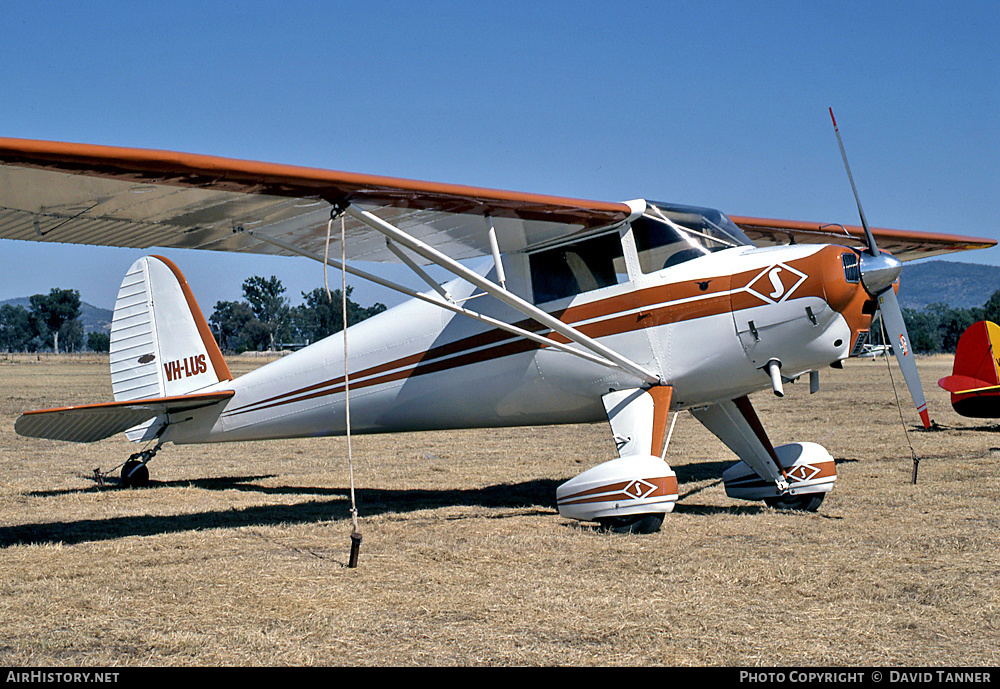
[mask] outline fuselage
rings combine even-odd
[[[647,273],[635,270],[625,241],[626,270],[616,283],[536,305],[651,371],[673,387],[673,408],[689,408],[735,398],[770,386],[767,363],[777,359],[784,377],[791,378],[848,357],[871,325],[869,298],[850,270],[854,250],[830,245],[800,245],[760,249],[749,246],[731,247]],[[601,397],[611,390],[642,387],[646,384],[631,373],[589,361],[413,299],[347,329],[351,431],[357,433],[590,422],[606,419]],[[221,414],[195,415],[190,421],[169,426],[163,440],[177,443],[336,435],[346,432],[344,334],[337,334],[216,388],[236,391]],[[479,312],[545,335],[546,330],[511,308],[485,296],[469,301]],[[505,257],[509,288],[531,296],[531,269],[527,257]],[[456,301],[477,295],[472,286],[457,281],[447,288]]]

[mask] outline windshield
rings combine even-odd
[[[637,249],[640,266],[643,273],[652,273],[713,252],[740,246],[754,246],[749,238],[727,217],[717,210],[647,201],[647,207],[642,216],[632,221],[631,225]]]

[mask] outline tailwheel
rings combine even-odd
[[[124,464],[121,471],[120,486],[127,488],[140,488],[148,486],[149,482],[149,471],[146,464],[153,458],[163,445],[158,443],[155,447],[133,454],[129,458]]]
[[[643,514],[601,518],[597,520],[602,529],[613,533],[628,534],[649,534],[656,533],[661,528],[664,517],[664,513]]]
[[[147,466],[143,463],[139,461],[130,459],[123,466],[121,472],[121,479],[120,486],[127,488],[136,488],[147,487],[149,480],[149,472]]]
[[[799,495],[786,495],[775,497],[768,497],[764,498],[764,502],[770,507],[777,509],[816,512],[820,506],[826,494],[827,493],[808,493]]]

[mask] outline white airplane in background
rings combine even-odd
[[[346,330],[351,433],[368,433],[609,421],[619,455],[562,484],[556,493],[560,515],[628,530],[655,531],[677,500],[677,478],[663,458],[668,411],[688,410],[740,458],[724,475],[728,495],[788,508],[815,510],[837,477],[832,456],[813,442],[772,446],[747,396],[808,374],[814,390],[819,370],[865,351],[873,314],[880,310],[921,419],[930,421],[896,296],[901,261],[996,245],[995,240],[870,228],[858,203],[862,227],[725,216],[719,211],[644,200],[606,203],[159,151],[0,138],[0,238],[141,248],[164,247],[306,256],[407,294],[410,300]],[[123,485],[148,481],[146,463],[162,445],[340,435],[346,432],[344,333],[339,333],[234,380],[180,270],[171,261],[149,255],[130,267],[117,298],[110,340],[114,402],[25,412],[15,424],[19,435],[89,443],[124,431],[131,440],[157,443],[122,468]],[[428,282],[421,294],[326,256],[339,255],[342,221],[346,256],[353,261],[402,261]],[[450,270],[457,279],[439,286],[420,267],[431,263]],[[484,270],[471,270],[460,262],[480,255],[494,259]]]

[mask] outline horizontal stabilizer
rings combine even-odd
[[[999,385],[968,376],[957,375],[953,375],[940,379],[938,382],[939,386],[949,392],[956,395],[1000,391],[1000,385]]]
[[[15,425],[16,432],[23,436],[75,442],[95,442],[124,431],[162,414],[182,412],[209,406],[225,401],[234,395],[234,391],[225,391],[127,401],[83,405],[31,411],[20,416]]]

